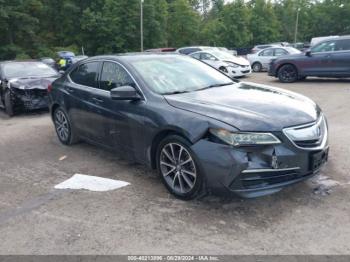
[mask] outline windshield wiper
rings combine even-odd
[[[217,84],[213,84],[200,89],[195,90],[195,91],[199,91],[208,89],[218,87],[230,85],[234,84],[234,82],[230,82],[230,83]]]
[[[190,91],[176,91],[172,92],[168,92],[163,94],[164,95],[169,95],[180,94],[187,93]]]

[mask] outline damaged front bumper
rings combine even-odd
[[[215,143],[204,139],[199,141],[192,146],[192,150],[196,153],[201,171],[205,174],[207,186],[212,192],[231,192],[244,197],[257,197],[274,193],[279,191],[283,188],[309,178],[316,174],[328,159],[328,144],[324,143],[324,147],[313,150],[312,148],[303,149],[298,147],[282,133],[275,134],[281,140],[282,144],[263,146],[235,147],[228,145]]]
[[[44,109],[48,108],[48,91],[45,89],[19,89],[13,88],[11,91],[13,101],[16,108],[21,109],[29,110]]]

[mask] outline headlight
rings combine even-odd
[[[277,138],[277,137],[270,133],[253,133],[249,132],[245,133],[233,133],[223,129],[210,129],[210,133],[228,144],[235,146],[259,145],[263,145],[278,144],[282,142]]]
[[[241,65],[236,64],[232,62],[225,62],[227,63],[229,67],[233,67],[236,68],[240,66]]]

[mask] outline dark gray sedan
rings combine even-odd
[[[82,140],[112,149],[130,159],[157,169],[162,180],[169,191],[181,199],[191,199],[210,192],[223,191],[232,192],[245,197],[253,197],[274,193],[287,186],[308,178],[316,174],[327,160],[328,154],[328,135],[326,119],[318,106],[311,100],[301,95],[276,88],[245,82],[237,82],[214,68],[192,58],[175,54],[132,54],[128,55],[92,57],[77,63],[62,77],[54,82],[49,96],[52,116],[58,137],[61,142],[68,145]]]

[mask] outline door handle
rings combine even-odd
[[[104,101],[104,100],[94,97],[91,99],[96,103],[103,103]]]

